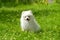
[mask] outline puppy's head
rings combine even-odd
[[[33,15],[31,10],[27,11],[23,11],[22,14],[22,18],[27,21],[31,21],[33,19]]]

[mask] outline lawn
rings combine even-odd
[[[36,5],[22,5],[14,7],[4,7],[0,8],[0,40],[60,40],[60,5],[56,4],[50,5],[40,5],[34,4]],[[39,33],[29,32],[25,32],[27,31],[23,32],[21,31],[20,20],[21,12],[24,10],[30,10],[28,9],[32,10],[35,17],[35,18],[39,24],[41,28],[41,31]]]

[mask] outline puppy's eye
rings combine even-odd
[[[31,17],[29,16],[28,16],[29,18]]]
[[[24,16],[25,18],[27,17],[25,16]]]

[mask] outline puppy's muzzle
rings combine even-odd
[[[29,21],[30,19],[29,18],[25,19]]]

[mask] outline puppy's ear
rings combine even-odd
[[[23,15],[25,11],[22,11],[21,15]]]
[[[29,11],[32,15],[32,10],[30,10]]]
[[[28,10],[31,11],[33,10]]]
[[[22,11],[22,15],[24,12],[26,11]]]
[[[30,10],[28,11],[32,13],[32,10]]]
[[[23,10],[21,13],[21,18],[23,16],[24,12]]]

